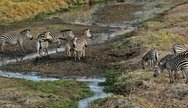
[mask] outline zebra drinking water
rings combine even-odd
[[[21,48],[23,53],[25,53],[23,46],[23,41],[26,39],[31,39],[32,41],[33,38],[31,34],[30,33],[30,29],[26,29],[22,31],[16,36],[6,34],[2,34],[0,37],[1,48],[1,52],[4,52],[4,47],[6,43],[11,44],[9,45],[14,45],[15,46],[19,44]]]
[[[149,65],[152,67],[155,65],[156,65],[157,62],[159,57],[158,54],[155,49],[152,49],[148,51],[143,57],[141,61],[141,65],[143,69],[145,69],[145,65],[147,65],[149,61]]]
[[[79,61],[82,56],[84,59],[85,55],[85,48],[87,47],[88,43],[88,38],[92,38],[92,36],[90,32],[90,29],[85,29],[82,36],[78,38],[74,38],[73,43],[74,54],[75,59],[75,61],[77,57]]]

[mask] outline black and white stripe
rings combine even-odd
[[[152,49],[148,51],[143,57],[141,61],[142,68],[145,69],[145,65],[147,65],[149,61],[150,66],[154,66],[157,62],[159,57],[157,51],[154,49]]]
[[[184,52],[176,54],[169,54],[162,58],[159,62],[157,66],[156,65],[154,72],[155,70],[154,76],[156,77],[157,76],[164,71],[165,68],[166,70],[166,65],[168,61],[172,59],[177,57],[180,58],[188,58],[188,51],[184,51]]]
[[[56,50],[58,53],[57,48],[59,48],[61,45],[63,40],[69,41],[70,39],[72,42],[73,37],[74,39],[74,35],[72,31],[73,30],[68,29],[66,30],[61,30],[60,32],[55,34],[55,35],[48,31],[42,32],[42,33],[38,35],[37,40],[38,38],[37,45],[37,51],[38,53],[42,52],[39,50],[43,49],[48,50],[49,42],[51,43],[55,43],[56,45]],[[70,51],[70,48],[68,47],[64,49],[66,49],[66,52],[67,50]],[[68,46],[72,46],[70,45],[66,45],[65,47]],[[47,50],[46,53],[48,52]]]
[[[172,59],[171,59],[167,62],[166,67],[169,72],[170,79],[170,83],[173,83],[174,81],[174,77],[175,75],[173,74],[176,74],[178,70],[181,70],[184,76],[184,72],[186,76],[186,84],[188,81],[188,59],[186,58],[176,57]]]
[[[32,41],[33,38],[31,34],[30,33],[30,29],[26,29],[22,31],[17,35],[16,36],[5,34],[0,35],[1,50],[1,52],[4,52],[4,47],[6,43],[16,46],[18,44],[19,44],[23,52],[25,52],[23,46],[23,41],[28,38],[29,39],[31,39]]]
[[[73,46],[75,61],[77,57],[79,61],[82,56],[84,59],[85,55],[85,50],[88,44],[88,38],[92,38],[92,36],[90,32],[90,29],[85,29],[82,36],[77,38],[77,37],[73,39]]]
[[[44,53],[48,54],[49,41],[50,42],[52,42],[52,40],[55,36],[50,32],[44,31],[46,32],[43,32],[37,36],[37,54],[42,55],[44,55]]]
[[[172,53],[182,53],[184,50],[185,52],[185,50],[182,44],[176,43],[174,45],[173,43],[172,49]]]

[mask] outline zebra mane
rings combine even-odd
[[[83,35],[85,35],[86,31],[90,29],[89,28],[86,28],[85,30],[84,28]]]
[[[61,30],[60,32],[73,31],[71,29],[67,29],[65,30]]]
[[[22,34],[29,31],[30,32],[32,30],[28,29],[24,29],[26,30],[22,30],[20,33]]]

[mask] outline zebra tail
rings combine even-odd
[[[155,56],[156,61],[158,61],[159,57],[159,55],[156,51]]]

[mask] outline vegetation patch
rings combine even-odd
[[[1,97],[0,100],[9,101],[15,102],[13,103],[12,104],[12,105],[24,107],[36,107],[65,108],[77,108],[78,101],[81,99],[92,95],[92,94],[89,89],[89,88],[84,85],[80,83],[75,81],[65,80],[54,81],[38,82],[28,81],[24,80],[12,79],[0,78],[1,87],[0,88],[1,94],[0,92]],[[3,105],[6,106],[6,104]]]
[[[1,8],[0,15],[1,17],[0,21],[1,23],[12,22],[21,20],[33,17],[32,19],[39,20],[43,19],[50,13],[54,12],[58,10],[66,10],[69,8],[74,7],[77,5],[78,5],[89,2],[89,0],[1,0],[0,3],[0,10]],[[101,1],[99,0],[93,0],[96,1]]]

